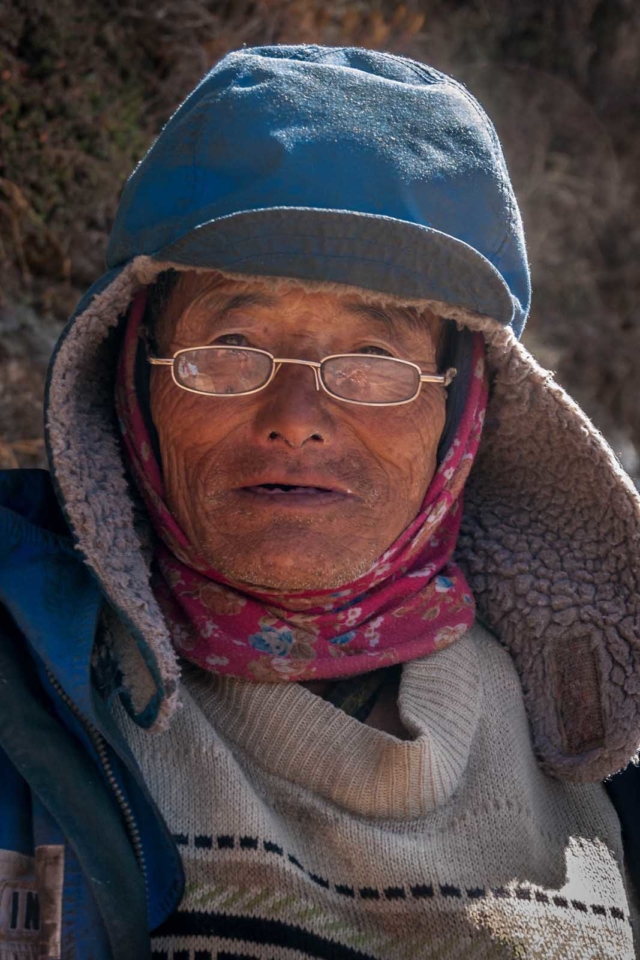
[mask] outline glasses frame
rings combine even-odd
[[[405,400],[386,402],[370,402],[347,399],[332,392],[326,385],[322,377],[322,367],[329,360],[346,357],[363,358],[363,353],[345,353],[329,355],[318,361],[289,358],[276,358],[269,351],[250,347],[236,347],[223,344],[186,348],[176,351],[172,358],[161,358],[148,353],[147,360],[152,366],[170,366],[174,383],[181,389],[199,396],[230,398],[253,395],[265,389],[273,380],[283,364],[295,364],[308,367],[313,370],[317,392],[323,390],[327,395],[341,402],[362,406],[381,407],[399,406],[415,401],[420,394],[423,383],[433,383],[447,387],[457,374],[456,368],[449,368],[442,374],[424,374],[417,363],[392,357],[380,357],[382,359],[414,368],[419,374],[418,386],[413,396]],[[195,350],[207,351],[232,350],[234,349],[264,355],[271,360],[271,372],[264,384],[252,390],[231,394],[223,394],[209,393],[188,387],[178,381],[175,374],[175,364],[181,355]]]

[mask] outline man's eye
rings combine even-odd
[[[366,345],[368,346],[361,347],[355,352],[359,353],[372,354],[386,356],[392,356],[391,352],[379,346],[375,345]]]
[[[248,341],[245,335],[238,333],[227,333],[229,334],[222,335],[216,338],[212,344],[232,346],[248,346]]]

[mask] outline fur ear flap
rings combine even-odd
[[[458,546],[458,558],[468,574],[481,616],[510,651],[521,677],[535,748],[544,769],[556,777],[580,782],[602,780],[627,764],[640,744],[640,498],[603,438],[569,397],[515,339],[511,332],[484,321],[470,322],[485,333],[493,385],[482,444],[465,492],[465,515]]]
[[[64,511],[80,552],[100,581],[107,599],[127,626],[135,648],[122,658],[120,666],[129,691],[128,701],[133,718],[144,727],[163,729],[177,704],[178,665],[169,635],[149,584],[148,546],[141,536],[133,498],[126,477],[114,416],[114,379],[117,354],[114,332],[139,285],[131,264],[115,275],[107,287],[81,306],[60,339],[50,365],[46,402],[46,438],[51,471],[64,505]]]

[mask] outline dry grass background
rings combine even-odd
[[[101,273],[107,236],[123,181],[183,96],[218,57],[244,43],[310,42],[378,47],[422,59],[464,80],[495,119],[523,208],[534,278],[534,305],[525,340],[603,429],[632,475],[640,473],[640,398],[638,394],[640,253],[640,3],[636,0],[318,0],[55,0],[5,0],[0,16],[0,466],[42,464],[41,395],[47,358],[58,332],[82,291]]]

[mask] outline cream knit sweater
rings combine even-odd
[[[167,734],[147,735],[117,713],[151,791],[180,847],[188,884],[179,910],[152,938],[155,960],[368,960],[466,960],[470,958],[553,958],[626,960],[634,956],[627,899],[621,875],[621,838],[616,814],[601,786],[572,786],[552,780],[539,771],[532,751],[520,684],[508,654],[478,625],[464,639],[428,658],[404,665],[399,695],[399,713],[412,739],[405,742],[364,725],[297,684],[257,684],[201,674],[187,676],[182,689],[183,706]]]

